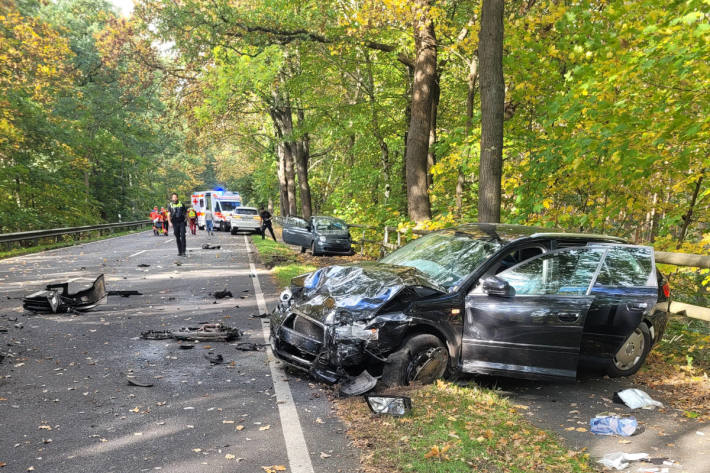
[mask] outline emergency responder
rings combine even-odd
[[[160,220],[162,224],[162,228],[163,234],[164,236],[168,236],[168,225],[169,221],[168,216],[168,211],[163,207],[161,207],[160,214]]]
[[[190,207],[187,214],[190,230],[192,235],[196,235],[197,221],[197,214],[194,208]]]
[[[179,201],[177,193],[173,193],[171,196],[171,201],[169,205],[168,220],[173,229],[178,249],[178,256],[186,257],[186,232],[187,208],[183,203]]]
[[[260,207],[259,214],[261,218],[262,223],[261,228],[262,239],[265,239],[265,232],[267,228],[275,242],[276,240],[273,229],[271,220],[272,216],[269,212],[262,207]]]

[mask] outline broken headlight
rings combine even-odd
[[[339,326],[335,328],[335,339],[346,339],[371,340],[378,340],[378,329],[374,328],[368,328],[363,324],[353,323],[351,324]]]
[[[279,297],[280,302],[283,306],[288,307],[292,304],[291,303],[293,296],[292,292],[289,288],[285,288],[281,293]]]
[[[376,414],[387,414],[397,416],[403,416],[410,412],[412,407],[410,398],[403,396],[366,395],[365,398],[371,411]]]

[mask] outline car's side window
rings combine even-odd
[[[609,249],[604,261],[595,285],[611,287],[652,287],[656,285],[656,274],[654,270],[652,249],[650,247],[628,246],[616,246]]]
[[[497,274],[513,267],[522,262],[537,256],[543,253],[543,248],[536,246],[533,247],[521,248],[514,250],[502,257],[494,267],[492,267],[488,274]]]
[[[567,295],[582,295],[586,294],[593,280],[606,249],[598,248],[578,247],[580,248],[570,248],[543,255],[501,272],[496,276],[508,282],[515,291],[515,295],[548,295],[552,294]]]

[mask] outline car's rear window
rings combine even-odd
[[[656,276],[653,266],[652,249],[648,247],[633,247],[614,247],[610,248],[603,263],[599,274],[597,278],[596,284],[604,286],[615,287],[647,287],[656,285]]]
[[[257,215],[258,213],[256,209],[237,208],[236,210],[236,214],[245,215]]]

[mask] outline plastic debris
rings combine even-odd
[[[634,409],[638,408],[651,410],[657,407],[663,407],[662,403],[653,399],[645,392],[639,389],[631,388],[616,392],[614,396],[618,396],[629,408]]]
[[[226,289],[225,289],[221,291],[218,291],[213,294],[216,299],[221,299],[229,297],[233,297],[232,292]]]
[[[590,431],[595,434],[600,435],[613,435],[630,436],[634,434],[638,426],[637,418],[631,417],[621,417],[614,415],[606,415],[592,418],[590,422]]]
[[[613,468],[617,470],[622,470],[628,467],[630,461],[646,460],[650,456],[646,453],[635,453],[613,452],[603,456],[598,462],[608,468]]]
[[[366,369],[361,374],[356,377],[351,378],[344,382],[340,388],[341,393],[347,396],[360,395],[374,388],[377,382],[377,378],[373,377]]]

